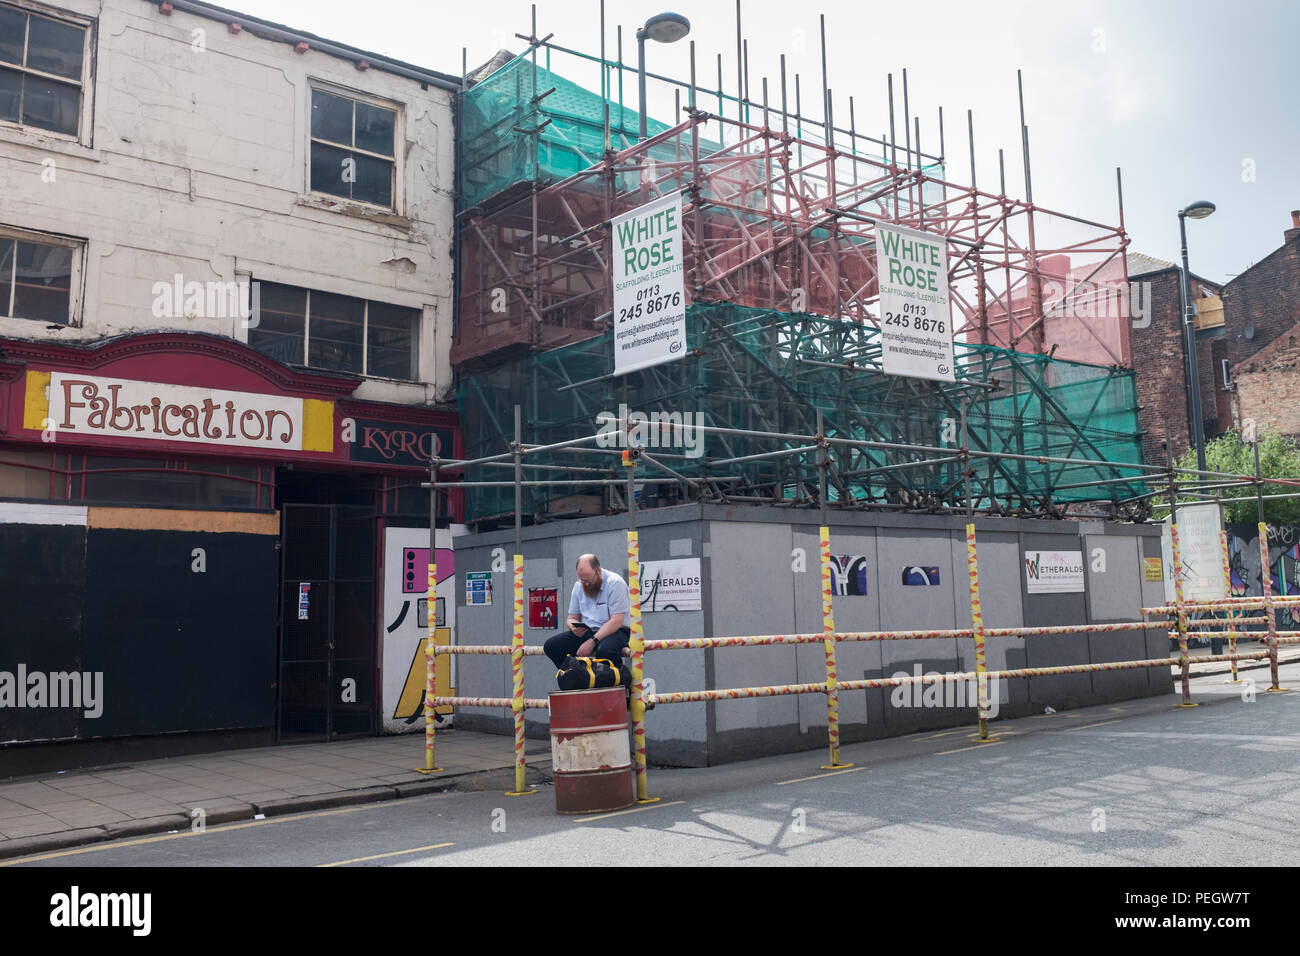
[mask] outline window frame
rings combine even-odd
[[[10,322],[39,323],[43,325],[55,324],[73,328],[80,328],[82,324],[83,284],[83,270],[86,240],[54,234],[44,233],[13,227],[0,223],[0,240],[11,240],[33,244],[67,248],[71,250],[69,286],[68,321],[64,323],[51,323],[47,320],[26,317],[12,314],[13,301],[16,296],[16,285],[14,273],[10,273],[10,300],[0,304],[5,311],[0,314],[0,321]],[[14,266],[16,270],[17,251],[15,246]]]
[[[301,367],[316,370],[357,375],[367,379],[405,383],[420,383],[420,345],[424,311],[423,306],[413,306],[365,298],[353,295],[265,280],[258,281],[305,293]],[[311,300],[314,293],[348,298],[362,303],[362,331],[360,347],[362,359],[362,370],[336,369],[310,363],[311,323]],[[369,347],[370,333],[369,308],[371,304],[407,310],[413,313],[410,362],[411,371],[409,377],[400,378],[372,373],[369,369]],[[253,326],[248,329],[249,334],[246,343],[260,354],[265,354],[250,341],[257,328]]]
[[[305,126],[307,145],[305,160],[305,192],[313,201],[346,204],[366,210],[402,216],[405,205],[403,152],[399,145],[404,142],[405,103],[345,87],[321,78],[309,77],[306,85]],[[349,145],[315,137],[312,132],[312,97],[316,91],[358,103],[394,112],[393,156],[387,156]],[[311,181],[313,148],[317,143],[330,148],[345,150],[373,159],[392,164],[391,206],[384,206],[313,189]],[[355,107],[353,113],[353,140],[355,140]]]
[[[77,133],[71,134],[23,123],[20,115],[17,121],[0,119],[0,130],[21,132],[90,147],[92,130],[95,55],[97,44],[96,28],[98,23],[94,18],[24,0],[0,0],[0,7],[15,10],[28,16],[28,34],[30,34],[30,17],[34,15],[83,30],[83,43],[80,75],[76,81],[18,64],[2,63],[0,67],[16,71],[24,76],[33,76],[66,85],[76,84],[79,94]],[[27,59],[29,36],[24,36],[23,60]]]

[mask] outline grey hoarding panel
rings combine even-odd
[[[1018,535],[977,532],[977,555],[982,615],[985,627],[1021,627],[1024,623],[1022,601],[1020,541]],[[954,588],[956,626],[966,628],[971,626],[967,548],[964,530],[952,534],[952,555],[955,581],[960,574],[961,586]],[[992,670],[1024,668],[1026,659],[1024,639],[1019,637],[988,637],[985,642],[987,669]],[[999,682],[998,716],[1008,716],[1027,711],[1029,704],[1028,686],[1026,680],[1013,678]],[[971,673],[975,670],[974,640],[963,640],[959,642],[960,670]]]
[[[1024,602],[1024,625],[1032,627],[1087,623],[1086,593],[1082,592],[1028,594],[1024,551],[1083,551],[1081,539],[1077,535],[1022,534],[1019,571]],[[1027,667],[1057,666],[1090,663],[1086,633],[1073,633],[1062,636],[1038,636],[1025,638]],[[1092,686],[1089,673],[1033,677],[1028,680],[1030,701],[1033,706],[1074,706],[1091,698]]]
[[[728,636],[791,633],[794,627],[790,562],[792,531],[789,525],[715,521],[709,523],[709,562],[713,636]],[[714,681],[717,688],[744,687],[794,683],[796,675],[795,650],[791,645],[742,648],[718,648],[714,653]],[[798,726],[797,701],[791,696],[718,702],[716,709],[717,732],[761,727]]]

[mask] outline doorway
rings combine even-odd
[[[278,738],[289,741],[370,735],[375,732],[376,520],[373,508],[351,505],[286,503],[281,506],[281,590],[278,701]]]

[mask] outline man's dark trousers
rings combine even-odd
[[[553,635],[544,642],[544,653],[548,656],[558,669],[568,655],[576,655],[580,646],[592,637],[596,632],[584,625],[580,625],[580,634],[575,634],[569,630]],[[621,649],[630,643],[630,628],[624,627],[611,633],[601,640],[592,656],[610,660],[617,666],[622,660]]]

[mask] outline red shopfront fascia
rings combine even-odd
[[[0,445],[114,456],[148,455],[189,459],[212,458],[273,465],[292,462],[294,467],[393,475],[404,481],[421,481],[433,449],[444,459],[463,455],[456,414],[350,398],[363,379],[353,375],[287,368],[235,340],[201,333],[167,332],[129,335],[84,345],[0,339]],[[462,512],[461,494],[453,493],[451,512],[458,517]]]

